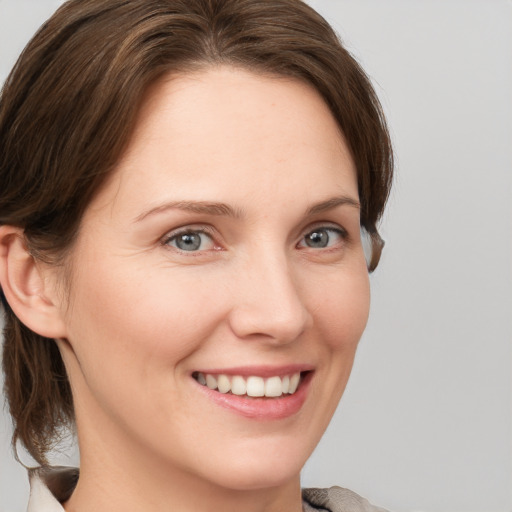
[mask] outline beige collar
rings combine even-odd
[[[27,512],[64,512],[64,508],[60,505],[69,499],[78,481],[79,469],[68,467],[52,467],[50,468],[39,468],[29,470],[30,491],[30,495]]]

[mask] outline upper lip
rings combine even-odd
[[[288,364],[290,365],[272,366],[268,365],[246,366],[223,368],[209,368],[197,369],[192,373],[198,373],[214,375],[226,375],[247,377],[252,376],[268,377],[289,375],[300,372],[310,371],[314,370],[314,366],[310,364]]]

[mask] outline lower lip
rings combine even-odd
[[[246,396],[241,396],[228,393],[224,394],[197,383],[197,384],[206,396],[216,404],[244,417],[262,421],[277,420],[287,418],[297,413],[302,407],[307,397],[310,383],[312,378],[313,372],[308,372],[302,377],[298,388],[294,394],[272,398],[260,397],[254,398]]]

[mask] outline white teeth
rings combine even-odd
[[[233,394],[238,395],[245,395],[247,391],[247,387],[246,382],[244,378],[240,376],[234,376],[232,380],[231,386],[231,390]]]
[[[246,378],[241,376],[236,376],[230,377],[225,374],[214,375],[210,374],[204,374],[199,372],[195,374],[196,380],[202,385],[225,394],[231,392],[232,394],[241,396],[246,395],[253,397],[279,397],[285,394],[294,394],[299,386],[301,374],[299,372],[281,377],[277,376],[270,377],[265,379],[258,376],[250,376]]]
[[[218,391],[222,393],[226,393],[231,390],[231,384],[227,376],[222,374],[218,376],[217,381]]]
[[[265,395],[265,384],[263,378],[254,376],[252,376],[247,379],[247,395],[253,397],[261,397]]]
[[[271,377],[266,380],[265,385],[265,396],[270,397],[278,397],[282,395],[282,382],[280,377]]]
[[[287,391],[291,394],[295,393],[295,392],[297,389],[299,382],[300,378],[300,374],[298,373],[294,374],[293,374],[290,379],[289,391]]]
[[[213,389],[217,389],[217,380],[213,375],[207,374],[206,377],[206,384],[208,388]]]
[[[290,380],[289,376],[285,376],[282,380],[282,393],[285,394],[289,393],[289,388]]]

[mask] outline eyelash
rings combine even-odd
[[[318,225],[307,231],[301,238],[301,242],[314,233],[325,232],[330,233],[334,233],[342,239],[343,243],[347,241],[349,236],[347,231],[342,228],[338,226],[326,225]],[[336,250],[338,244],[334,244],[326,247],[313,248],[305,243],[299,247],[307,249],[308,248],[315,250],[315,249],[319,250],[322,249],[325,251]],[[330,238],[328,234],[328,243]]]
[[[187,251],[170,245],[172,241],[177,240],[181,236],[189,234],[193,235],[198,234],[203,234],[209,237],[213,244],[215,244],[214,235],[213,230],[204,226],[196,227],[192,227],[188,226],[176,231],[174,231],[165,236],[162,240],[162,245],[173,248],[182,253],[187,253],[190,255],[194,255],[194,253],[203,253],[205,250],[193,251]]]
[[[172,232],[163,237],[161,244],[167,247],[171,247],[182,254],[184,253],[190,256],[202,254],[206,251],[217,250],[221,249],[215,241],[214,230],[205,226],[200,226],[196,227],[188,226]],[[312,249],[313,251],[323,249],[324,251],[337,250],[336,245],[316,248],[309,246],[304,242],[306,238],[316,232],[323,232],[334,233],[340,237],[342,241],[346,241],[350,238],[347,231],[339,226],[327,225],[321,224],[308,229],[302,236],[296,246],[302,250]],[[171,243],[180,237],[187,234],[194,235],[199,234],[207,236],[215,247],[214,249],[193,250],[189,251],[171,245]]]

